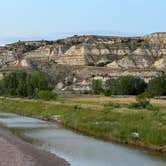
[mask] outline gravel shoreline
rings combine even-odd
[[[40,150],[36,148],[32,145],[23,141],[10,133],[10,132],[0,129],[0,166],[70,166],[66,161],[58,157],[53,154]]]

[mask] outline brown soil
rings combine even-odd
[[[69,166],[69,164],[67,162],[60,158],[50,153],[37,149],[30,144],[23,141],[16,137],[10,133],[1,129],[0,130],[0,166]]]

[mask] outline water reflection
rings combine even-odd
[[[77,134],[69,130],[65,129],[61,125],[45,122],[37,119],[24,117],[13,114],[4,113],[0,113],[0,123],[9,128],[15,134],[38,147],[46,150],[56,154],[66,159],[73,166],[134,166],[166,166],[166,161],[156,156],[149,155],[146,151],[142,151],[125,147],[120,145],[115,145],[111,143],[101,141],[88,137]]]

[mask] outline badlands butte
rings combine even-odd
[[[159,33],[155,33],[143,36],[144,37],[126,37],[104,36],[75,36],[64,39],[53,41],[29,41],[25,42],[19,41],[19,42],[0,47],[0,73],[2,78],[4,73],[20,69],[28,70],[28,72],[38,70],[45,72],[50,77],[50,82],[57,90],[64,91],[80,91],[78,92],[89,90],[91,81],[93,79],[101,79],[106,80],[110,78],[116,78],[120,76],[130,75],[142,77],[147,82],[154,77],[166,73],[166,32]]]

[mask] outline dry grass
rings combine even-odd
[[[95,102],[94,103],[98,102],[99,103],[110,102],[125,103],[129,103],[137,101],[135,100],[135,96],[118,97],[113,97],[97,96],[84,96],[82,97],[73,97],[69,99],[70,101],[77,102],[93,102],[91,103]],[[166,106],[166,98],[164,97],[162,97],[158,99],[152,99],[151,102],[153,104],[159,105],[163,105]]]

